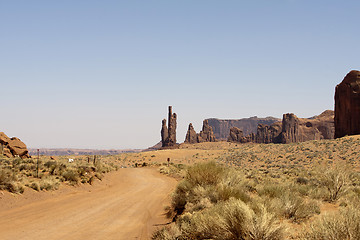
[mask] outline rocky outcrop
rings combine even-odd
[[[199,131],[201,132],[197,134],[194,129],[191,122],[189,125],[189,126],[185,139],[184,143],[189,143],[194,144],[192,143],[211,142],[215,142],[216,140],[216,138],[213,132],[212,128],[209,124],[207,120],[204,120],[203,123],[202,131]]]
[[[246,136],[247,140],[258,143],[283,143],[302,142],[311,140],[330,139],[334,139],[334,133],[335,129],[334,124],[334,111],[326,110],[321,114],[317,116],[310,118],[299,118],[292,113],[288,113],[283,115],[283,119],[281,122],[277,122],[270,125],[259,124],[257,130],[256,136],[255,138],[251,135]],[[234,133],[230,131],[229,141],[234,141],[232,136]],[[238,138],[237,142],[243,142],[245,141]]]
[[[232,127],[231,129],[230,127],[230,135],[229,133],[228,141],[233,142],[242,142],[243,137],[244,139],[243,133],[244,132],[240,129],[236,127]]]
[[[172,113],[172,106],[169,106],[168,121],[168,127],[166,127],[166,119],[163,119],[162,122],[161,137],[162,143],[162,147],[172,147],[176,145],[176,133],[177,121],[177,117],[176,113]]]
[[[270,126],[261,124],[258,125],[255,141],[257,143],[279,143],[280,141],[280,135],[282,131],[282,123],[280,122],[276,122]]]
[[[299,119],[292,113],[288,113],[283,115],[282,126],[281,139],[282,143],[287,144],[285,143],[300,142],[299,125]]]
[[[199,143],[202,142],[215,142],[216,140],[216,138],[214,134],[211,126],[209,125],[208,120],[205,119],[203,122],[203,125],[202,130],[197,136],[197,140]]]
[[[168,129],[166,125],[166,119],[163,119],[162,122],[161,137],[162,146],[164,146],[165,143],[168,139]]]
[[[353,70],[348,73],[340,84],[337,85],[335,89],[335,119],[334,117],[335,125],[335,138],[339,138],[348,135],[355,135],[360,134],[360,71]]]
[[[230,127],[230,133],[228,139],[229,142],[235,142],[244,143],[251,142],[255,142],[256,136],[254,133],[252,133],[246,136],[243,136],[243,131],[240,129],[236,127],[232,127],[231,129]]]
[[[187,143],[193,144],[198,142],[197,139],[197,134],[194,129],[192,123],[190,123],[188,129],[185,140],[184,142]]]
[[[28,158],[30,157],[26,146],[20,139],[15,137],[11,138],[8,137],[5,133],[1,132],[0,133],[0,150],[2,155],[8,157],[13,157],[18,156],[22,158]]]
[[[254,117],[250,117],[252,118],[247,118],[235,120],[225,120],[213,118],[207,119],[209,123],[209,124],[212,128],[216,139],[221,140],[225,140],[228,138],[230,130],[232,127],[236,127],[243,131],[243,136],[247,136],[252,133],[256,134],[258,124],[269,125],[271,125],[276,122],[280,121],[282,120],[277,118],[271,117],[262,118]]]

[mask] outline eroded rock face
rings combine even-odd
[[[169,106],[168,121],[168,127],[166,127],[166,119],[163,119],[162,122],[161,136],[162,140],[162,147],[172,147],[176,145],[176,133],[177,121],[177,117],[176,113],[172,113],[172,106]]]
[[[28,158],[30,157],[26,146],[19,138],[14,137],[10,139],[5,133],[1,132],[0,133],[0,148],[1,154],[7,157],[13,157],[18,156],[22,158]]]
[[[339,138],[348,135],[355,135],[360,134],[360,71],[352,70],[345,77],[341,83],[336,86],[335,91],[335,119],[334,117],[335,125],[335,138]]]
[[[213,132],[212,128],[209,124],[207,120],[204,120],[203,123],[202,131],[199,132],[201,133],[196,133],[191,123],[189,124],[189,128],[185,139],[185,143],[189,143],[194,144],[192,143],[211,142],[216,142],[216,138]]]
[[[204,120],[203,123],[202,132],[201,130],[197,137],[197,141],[200,143],[201,142],[215,142],[216,140],[216,139],[211,126],[209,125],[208,120]]]
[[[255,117],[251,117],[249,118],[245,118],[236,120],[232,119],[231,120],[211,118],[207,119],[209,123],[209,124],[212,128],[215,136],[217,140],[224,140],[228,139],[229,134],[230,130],[232,127],[236,127],[241,130],[243,131],[243,136],[248,136],[252,133],[256,134],[258,124],[269,125],[269,126],[276,122],[280,121],[281,119],[276,118],[272,117],[261,118]]]
[[[317,116],[310,118],[299,118],[292,113],[288,113],[283,115],[283,121],[274,123],[270,126],[262,124],[259,124],[257,129],[256,138],[251,142],[262,143],[283,143],[302,142],[311,140],[330,139],[334,139],[334,133],[335,129],[334,124],[334,111],[326,110],[321,114]],[[247,136],[248,140],[253,138],[251,136]]]
[[[168,137],[168,129],[166,125],[166,119],[163,119],[162,122],[161,137],[162,146],[164,146],[164,143],[167,141]]]
[[[281,140],[282,138],[282,143],[286,144],[287,143],[300,142],[299,129],[299,120],[296,115],[295,115],[292,113],[288,113],[283,115],[282,126],[282,133]]]
[[[169,146],[172,146],[176,144],[176,135],[177,121],[177,117],[176,113],[172,113],[172,106],[169,106],[169,114],[168,119],[169,117],[168,134],[168,138]]]
[[[185,140],[185,141],[183,142],[192,144],[197,143],[197,134],[194,129],[192,123],[190,123],[188,129]]]
[[[255,142],[256,138],[256,135],[253,133],[248,134],[250,135],[244,136],[243,135],[243,131],[240,129],[236,127],[232,127],[230,130],[230,133],[228,139],[229,142],[237,142],[242,143]]]
[[[243,133],[244,132],[240,129],[236,127],[232,127],[231,129],[230,127],[230,135],[229,133],[228,141],[233,142],[242,142],[243,137],[244,139]]]
[[[255,142],[258,143],[279,143],[280,141],[280,135],[282,131],[282,123],[280,122],[278,122],[271,125],[271,126],[260,124],[259,123],[256,135],[256,139]]]

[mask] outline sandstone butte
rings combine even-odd
[[[360,134],[360,71],[352,70],[345,77],[341,83],[336,86],[334,99],[335,101],[335,119],[334,117],[335,125],[335,138],[339,138],[348,135],[355,135]]]

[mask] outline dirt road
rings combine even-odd
[[[156,169],[143,168],[134,170],[130,168],[107,174],[103,181],[92,186],[86,185],[78,187],[64,187],[59,190],[50,193],[44,192],[39,193],[29,190],[19,196],[13,196],[7,193],[0,195],[0,238],[4,240],[23,239],[35,239],[39,240],[46,239],[56,240],[107,239],[149,239],[153,230],[158,226],[167,222],[164,216],[164,208],[169,202],[169,195],[176,185],[176,180],[159,174]]]

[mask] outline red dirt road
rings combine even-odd
[[[7,193],[0,194],[0,239],[5,240],[22,239],[20,240],[35,239],[40,240],[44,239],[58,240],[106,239],[149,239],[153,231],[160,225],[169,221],[164,218],[164,208],[169,202],[169,195],[175,187],[176,183],[174,179],[161,175],[155,169],[145,168],[136,169],[130,168],[107,174],[103,181],[92,186],[86,185],[78,187],[64,187],[57,191],[51,192],[42,192],[38,193],[28,189],[23,195],[14,196]]]

